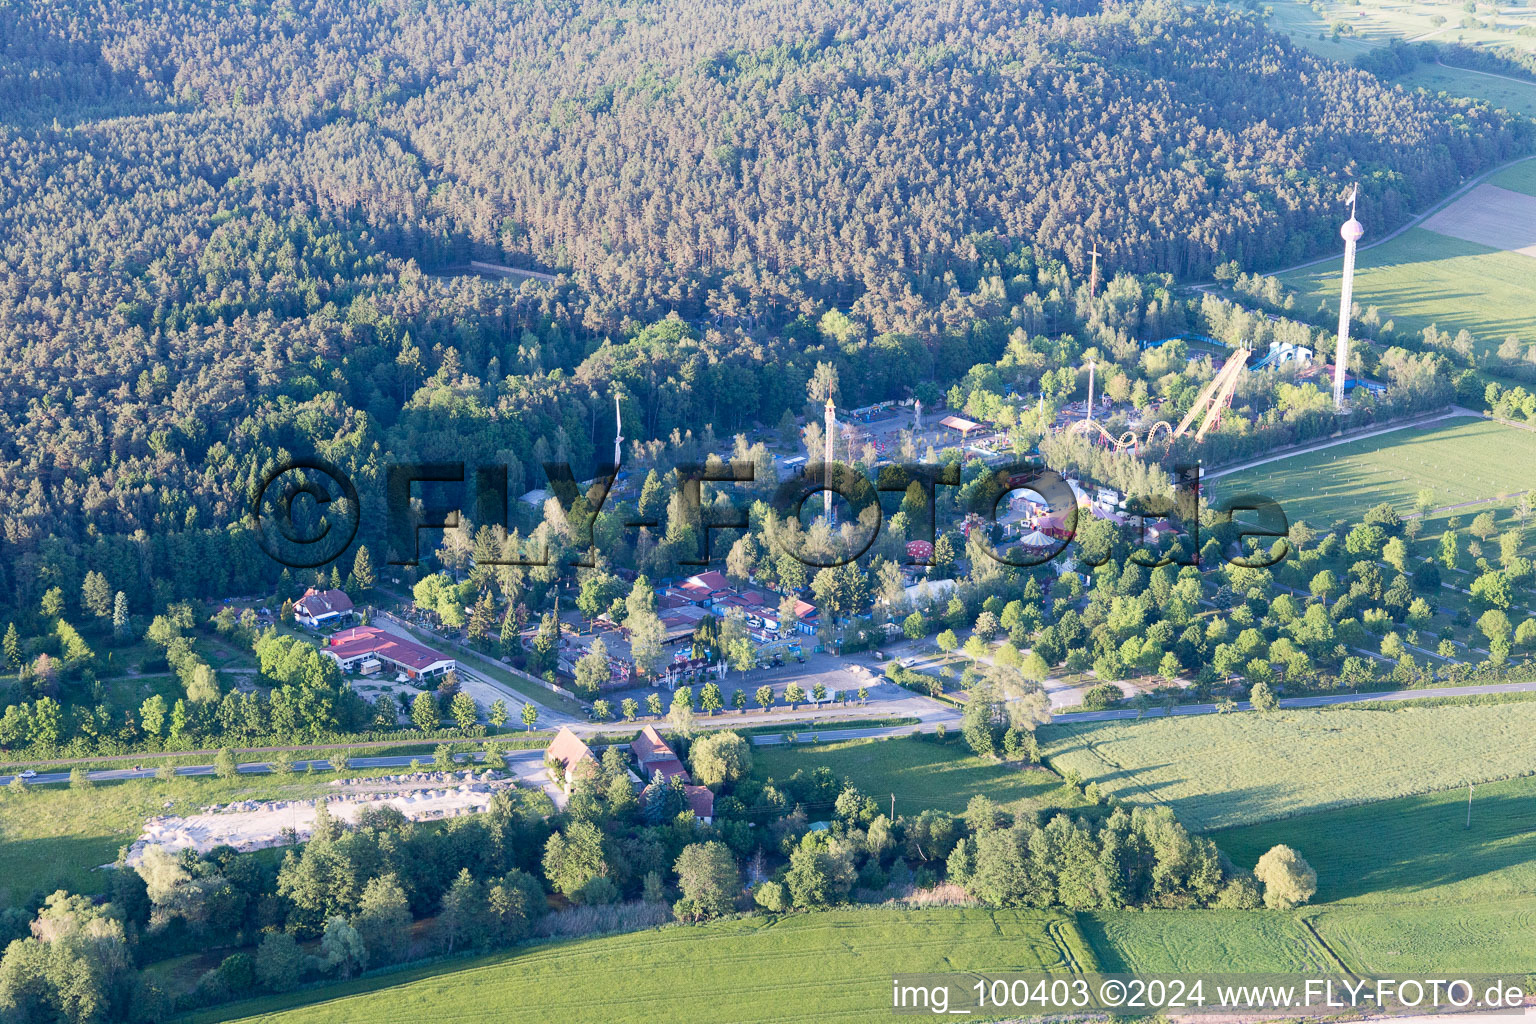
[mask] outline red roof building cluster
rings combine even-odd
[[[698,819],[707,823],[712,822],[714,793],[706,787],[693,785],[690,776],[678,757],[652,725],[646,725],[631,743],[630,747],[644,779],[650,782],[658,772],[669,784],[673,778],[680,778],[691,809]]]
[[[456,668],[455,659],[375,627],[361,626],[347,629],[331,635],[323,652],[337,661],[344,670],[354,669],[371,657],[391,665],[412,679],[436,677]]]

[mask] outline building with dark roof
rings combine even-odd
[[[340,624],[351,619],[354,613],[353,601],[342,591],[333,589],[320,591],[310,587],[294,606],[294,614],[297,621],[312,628],[319,628],[324,625]]]

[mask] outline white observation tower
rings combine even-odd
[[[1343,411],[1345,407],[1344,393],[1348,359],[1349,329],[1352,304],[1352,280],[1355,267],[1357,243],[1364,233],[1364,229],[1355,216],[1355,207],[1358,189],[1357,184],[1352,189],[1349,199],[1352,214],[1342,227],[1340,233],[1346,244],[1341,289],[1339,322],[1336,347],[1333,389],[1333,398],[1336,411]]]

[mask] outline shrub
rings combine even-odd
[[[1287,845],[1281,844],[1272,848],[1262,856],[1254,870],[1254,874],[1264,887],[1263,902],[1272,909],[1289,909],[1307,902],[1317,890],[1316,873],[1299,853]]]
[[[1103,710],[1110,707],[1123,698],[1123,693],[1118,686],[1112,683],[1101,683],[1092,687],[1085,692],[1082,699],[1082,707],[1087,710]]]

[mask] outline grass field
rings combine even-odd
[[[255,1000],[193,1015],[188,1024],[238,1021],[247,1024],[410,1024],[439,1017],[451,1005],[454,1019],[615,1024],[656,1020],[755,1022],[888,1020],[891,974],[1078,970],[1141,973],[1290,973],[1319,976],[1337,973],[1340,962],[1353,972],[1528,972],[1532,966],[1528,937],[1535,900],[1518,903],[1394,910],[1325,907],[1296,912],[1158,911],[1081,914],[967,909],[834,911],[773,918],[764,917],[548,944],[455,964],[440,964],[302,993]]]
[[[1317,529],[1335,522],[1358,523],[1368,508],[1385,501],[1404,514],[1412,510],[1415,497],[1422,489],[1434,493],[1437,507],[1494,498],[1536,487],[1536,433],[1482,419],[1453,419],[1419,429],[1408,429],[1363,439],[1266,464],[1211,481],[1210,490],[1219,496],[1258,491],[1280,503],[1290,521],[1304,520]],[[1464,523],[1482,509],[1472,508],[1463,513]]]
[[[1536,116],[1536,83],[1527,83],[1498,78],[1465,69],[1435,64],[1421,63],[1411,71],[1392,80],[1393,84],[1401,85],[1406,88],[1420,88],[1432,93],[1443,92],[1454,97],[1468,97],[1485,100],[1495,107],[1528,116]]]
[[[1319,886],[1315,901],[1351,904],[1422,904],[1430,902],[1470,902],[1524,898],[1536,892],[1536,776],[1528,776],[1474,787],[1470,829],[1467,825],[1467,790],[1462,788],[1351,807],[1215,832],[1210,836],[1236,863],[1251,867],[1265,851],[1280,842],[1296,847],[1318,872]]]
[[[801,746],[774,746],[754,749],[754,776],[785,782],[798,770],[826,766],[839,780],[848,779],[864,793],[873,797],[888,813],[891,793],[895,795],[897,813],[911,815],[928,808],[959,814],[973,795],[984,794],[1009,811],[1081,806],[1083,800],[1054,774],[1040,770],[1026,771],[1003,764],[983,761],[966,753],[957,736],[943,746],[926,739],[859,740]]]
[[[1465,327],[1478,341],[1477,354],[1488,355],[1511,333],[1529,339],[1536,336],[1536,263],[1533,258],[1414,228],[1378,246],[1359,250],[1352,300],[1363,308],[1373,305],[1379,307],[1383,321],[1391,319],[1399,330],[1418,332],[1432,323],[1453,334]],[[1341,258],[1281,275],[1284,287],[1296,293],[1297,310],[1309,315],[1322,303],[1336,314],[1342,263]]]
[[[1313,811],[1435,791],[1529,773],[1536,769],[1536,702],[1364,710],[1344,708],[1127,720],[1042,727],[1042,753],[1058,771],[1074,770],[1127,801],[1167,804],[1192,828],[1203,830],[1289,817]]]
[[[445,969],[442,965],[323,990],[324,1003],[283,1011],[284,1003],[315,999],[315,992],[243,1004],[193,1018],[200,1021],[240,1020],[295,1024],[408,1024],[441,1019],[451,1006],[453,1019],[601,1024],[663,1020],[758,1022],[890,1020],[892,973],[986,971],[1095,970],[1097,964],[1070,915],[1045,912],[954,909],[907,911],[871,909],[736,920],[698,927],[668,928],[605,938],[556,943],[489,957]]]

